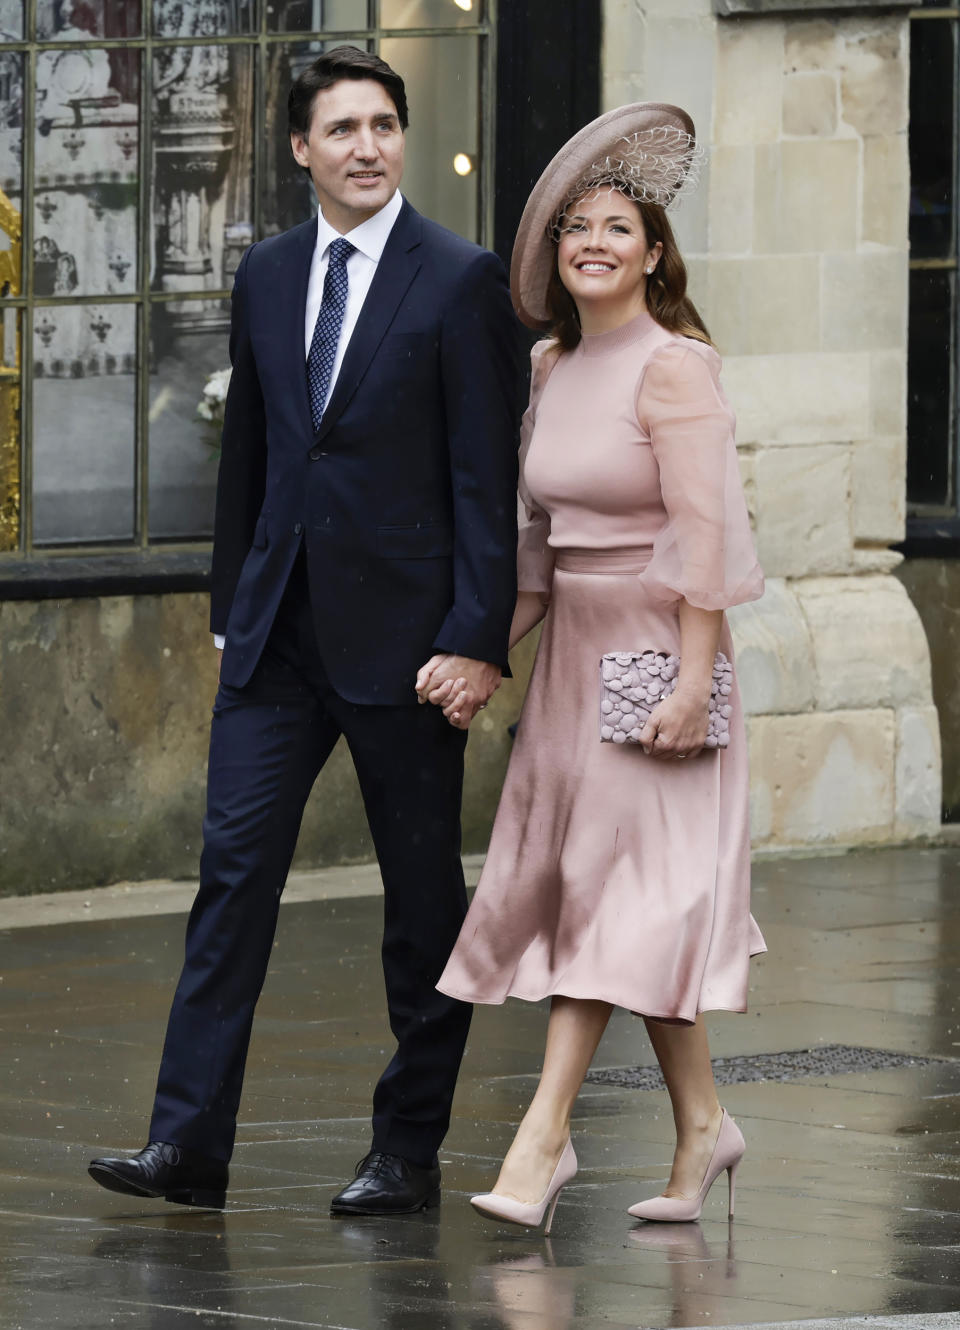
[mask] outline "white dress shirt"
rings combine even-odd
[[[382,209],[344,236],[354,247],[354,252],[347,258],[348,295],[327,397],[328,402],[338,377],[346,351],[387,241],[403,205],[401,193],[397,191]],[[323,287],[329,260],[329,247],[341,235],[325,219],[320,210],[317,221],[317,239],[311,265],[307,291],[304,336],[306,363],[322,299]],[[223,649],[226,638],[218,634],[214,638],[216,648]]]

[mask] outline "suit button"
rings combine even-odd
[[[321,450],[315,447],[310,450],[308,455],[310,460],[318,460],[322,455]]]
[[[293,529],[295,535],[300,535],[302,531],[303,527],[301,522],[296,522]]]

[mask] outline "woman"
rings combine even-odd
[[[515,304],[524,322],[554,334],[533,349],[533,381],[522,446],[519,592],[510,645],[546,619],[481,883],[438,988],[470,1003],[553,997],[542,1076],[492,1192],[472,1200],[485,1215],[549,1228],[557,1195],[577,1170],[569,1132],[574,1102],[614,1005],[643,1015],[670,1094],[678,1134],[672,1172],[664,1194],[629,1211],[645,1219],[695,1220],[713,1178],[728,1169],[732,1213],[734,1172],[745,1147],[739,1131],[717,1102],[702,1010],[745,1010],[749,956],[765,949],[750,912],[747,756],[742,714],[734,682],[728,748],[705,750],[715,652],[733,656],[723,608],[762,595],[733,441],[733,417],[718,382],[719,358],[686,291],[686,273],[663,208],[687,182],[695,153],[694,126],[684,111],[659,104],[635,104],[610,112],[580,131],[554,159],[533,191],[519,228],[511,274]],[[600,742],[600,658],[604,653],[648,650],[680,656],[676,690],[652,710],[636,744]],[[428,694],[456,723],[463,695],[444,687]]]

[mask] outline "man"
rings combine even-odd
[[[250,1030],[272,944],[278,905],[310,788],[341,733],[352,753],[385,887],[383,966],[395,1053],[374,1091],[372,1149],[332,1204],[334,1213],[408,1213],[439,1202],[437,1150],[446,1130],[471,1010],[434,990],[465,913],[459,822],[466,725],[499,684],[515,596],[517,329],[500,260],[421,217],[400,195],[407,110],[403,81],[377,56],[345,46],[321,56],[290,90],[289,119],[293,156],[313,177],[320,218],[249,247],[238,268],[233,295],[230,382],[218,488],[212,581],[212,627],[223,655],[212,729],[200,888],[188,925],[185,964],[172,1006],[147,1147],[132,1158],[93,1160],[89,1173],[112,1191],[222,1208]],[[419,706],[414,683],[426,666],[434,686],[457,682],[450,707]]]

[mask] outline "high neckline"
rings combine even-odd
[[[590,357],[608,355],[640,341],[648,335],[657,325],[648,310],[644,309],[628,322],[606,332],[582,336],[580,345],[585,355]]]

